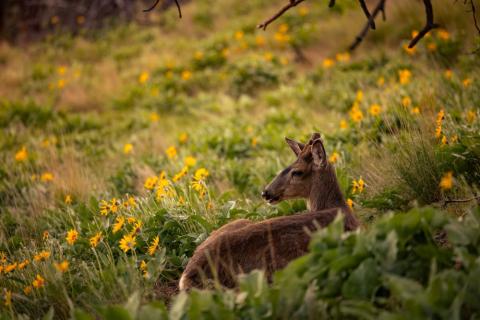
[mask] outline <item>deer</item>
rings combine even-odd
[[[261,195],[269,204],[274,205],[284,200],[302,198],[307,200],[308,211],[286,216],[277,217],[258,222],[254,222],[246,219],[239,219],[225,225],[212,233],[196,250],[188,262],[179,282],[179,290],[188,290],[194,287],[203,288],[216,283],[229,288],[235,287],[238,275],[257,269],[263,270],[270,282],[274,272],[285,267],[291,261],[307,253],[310,239],[313,232],[330,224],[339,213],[344,214],[344,231],[353,231],[359,227],[359,222],[346,202],[337,180],[334,167],[328,160],[324,145],[319,133],[314,133],[308,143],[304,144],[288,138],[284,138],[296,156],[296,160],[277,175],[264,189]]]

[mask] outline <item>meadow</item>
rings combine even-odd
[[[0,47],[0,318],[9,319],[45,318],[104,319],[283,319],[290,318],[475,319],[480,317],[480,209],[478,205],[480,174],[480,67],[478,35],[462,2],[437,5],[436,18],[442,27],[429,33],[414,49],[407,49],[407,43],[424,22],[421,4],[414,1],[390,3],[387,22],[379,20],[377,28],[353,54],[345,50],[366,21],[355,1],[340,1],[332,10],[324,3],[305,2],[262,31],[256,25],[277,9],[279,3],[227,0],[212,6],[208,0],[185,3],[180,21],[174,9],[146,14],[142,21],[74,35],[58,31],[40,41],[19,45],[2,43]],[[362,222],[361,230],[344,234],[340,219],[314,235],[309,254],[294,261],[268,284],[261,271],[242,276],[238,289],[217,288],[178,293],[177,282],[192,252],[212,231],[237,218],[260,220],[307,210],[303,200],[286,201],[272,207],[260,198],[263,187],[295,158],[284,141],[285,136],[304,141],[314,132],[320,132],[349,205]]]

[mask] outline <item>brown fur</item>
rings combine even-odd
[[[266,189],[262,195],[272,204],[282,200],[301,197],[309,199],[310,212],[275,218],[255,223],[245,219],[236,220],[224,226],[212,233],[208,239],[198,247],[188,263],[180,281],[180,289],[187,289],[193,287],[202,287],[211,280],[216,280],[221,284],[228,287],[235,287],[236,275],[243,273],[247,273],[255,269],[264,269],[269,280],[275,271],[284,267],[292,260],[303,255],[307,252],[311,232],[318,227],[324,227],[331,223],[340,211],[345,217],[345,230],[353,230],[357,228],[359,223],[346,203],[337,181],[333,167],[328,163],[323,145],[318,134],[314,134],[308,145],[304,145],[288,139],[287,142],[298,157],[294,163],[276,177]],[[291,175],[292,171],[302,171],[302,176]]]

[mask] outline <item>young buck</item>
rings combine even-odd
[[[355,230],[359,224],[346,202],[338,184],[333,166],[329,162],[319,133],[315,133],[306,145],[287,138],[286,141],[297,157],[296,161],[282,171],[265,189],[261,194],[271,205],[286,199],[307,198],[309,211],[306,213],[274,218],[259,222],[254,222],[244,219],[234,221],[213,232],[196,250],[188,263],[179,283],[180,290],[195,287],[202,287],[210,281],[217,281],[224,286],[231,287],[235,286],[237,274],[247,273],[255,269],[264,269],[269,280],[274,271],[285,267],[290,261],[307,253],[311,232],[319,227],[324,227],[331,223],[339,212],[344,215],[344,230]]]

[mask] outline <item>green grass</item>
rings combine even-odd
[[[261,1],[242,2],[230,0],[213,7],[203,0],[185,5],[185,18],[179,21],[172,10],[152,18],[152,26],[130,24],[79,36],[60,34],[22,48],[4,44],[0,48],[0,128],[0,187],[1,315],[6,318],[37,317],[45,314],[59,318],[77,317],[138,318],[153,316],[179,318],[305,318],[319,314],[339,318],[417,317],[462,318],[478,316],[479,310],[473,301],[478,295],[478,216],[474,201],[442,205],[446,199],[464,199],[477,195],[480,178],[480,78],[478,54],[469,54],[476,38],[462,4],[438,9],[437,17],[449,32],[435,31],[420,43],[412,56],[402,48],[413,29],[420,29],[423,17],[410,14],[418,8],[416,3],[391,6],[388,18],[353,55],[340,56],[365,20],[354,2],[344,2],[331,13],[325,5],[309,3],[288,13],[265,32],[256,30],[255,25],[277,8]],[[273,207],[261,201],[260,190],[294,158],[283,136],[305,141],[315,130],[323,134],[328,155],[337,152],[336,170],[342,189],[364,224],[362,230],[345,236],[337,223],[313,237],[310,253],[277,274],[270,287],[260,272],[245,275],[238,291],[215,290],[174,295],[176,282],[193,251],[212,231],[237,218],[260,220],[305,210],[303,201],[288,201]],[[121,238],[134,234],[136,244],[125,253],[120,247]],[[294,45],[302,49],[310,63],[295,62]],[[440,188],[440,182],[452,171],[452,188]],[[68,230],[76,230],[79,238],[71,245],[66,240]],[[354,192],[353,180],[365,180],[364,192]],[[38,274],[46,281],[40,288],[30,288]],[[34,261],[41,250],[51,253],[45,261]],[[102,239],[95,248],[89,240],[100,231]],[[437,138],[438,114],[443,109],[445,114]],[[159,243],[152,255],[147,250],[158,235]],[[64,260],[70,264],[64,273],[55,266]],[[107,214],[101,215],[102,199],[110,204]],[[449,245],[441,245],[443,231],[447,229]],[[401,83],[399,74],[407,70],[412,74]],[[152,188],[146,188],[146,180],[158,177]],[[113,227],[122,217],[126,220],[117,232]],[[186,157],[196,158],[185,170]],[[378,114],[370,110],[374,104],[381,106]],[[208,171],[208,176],[199,177],[201,167]],[[167,154],[168,147],[174,147],[177,155]]]

